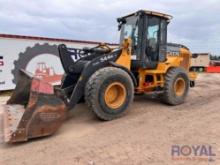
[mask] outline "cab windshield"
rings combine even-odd
[[[138,42],[138,17],[134,16],[132,16],[125,18],[125,20],[121,25],[121,27],[120,31],[121,29],[120,45],[122,44],[123,40],[127,38],[131,38],[132,40],[132,47],[134,52],[137,48]]]

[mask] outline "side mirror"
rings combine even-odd
[[[121,30],[122,25],[126,23],[126,19],[124,18],[118,18],[117,21],[119,23],[118,28],[118,30]]]

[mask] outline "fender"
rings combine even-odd
[[[115,62],[110,61],[109,63],[111,63],[109,64],[115,67],[119,68],[125,71],[129,74],[132,79],[133,83],[136,88],[137,84],[138,86],[137,81],[134,75],[130,70],[125,67],[115,63]]]

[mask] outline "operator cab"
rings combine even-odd
[[[167,32],[167,26],[172,16],[156,12],[141,10],[140,11],[117,19],[119,26],[118,26],[121,33],[120,40],[120,44],[122,44],[123,40],[127,38],[131,38],[132,42],[132,68],[135,69],[139,68],[150,69],[156,69],[158,62],[164,62],[166,59]]]

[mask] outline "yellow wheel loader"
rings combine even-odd
[[[178,105],[183,103],[188,93],[189,88],[195,85],[196,74],[189,71],[191,58],[191,54],[188,48],[182,45],[167,43],[167,27],[172,17],[166,14],[150,11],[141,10],[117,19],[118,23],[118,27],[121,33],[119,47],[114,49],[105,44],[101,44],[93,48],[86,48],[80,49],[68,48],[64,45],[59,45],[59,56],[65,72],[60,87],[54,87],[44,81],[32,76],[24,70],[20,70],[19,80],[13,93],[4,108],[4,113],[0,121],[3,121],[4,141],[9,143],[27,141],[28,139],[50,135],[54,133],[61,125],[65,119],[67,111],[74,110],[75,105],[81,102],[85,101],[89,108],[102,120],[112,120],[123,115],[133,100],[134,94],[154,93],[158,93],[162,102],[171,105]]]

